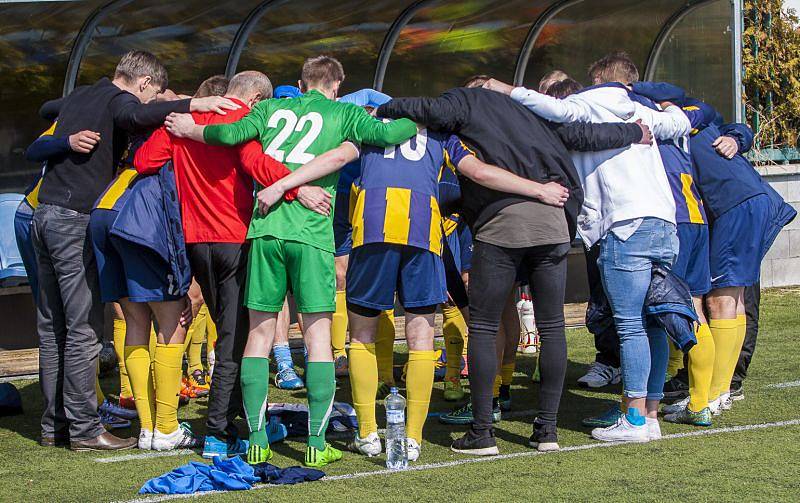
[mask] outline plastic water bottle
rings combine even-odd
[[[385,400],[385,404],[387,424],[385,437],[386,441],[386,450],[387,454],[386,463],[387,468],[393,470],[399,470],[408,468],[407,440],[405,430],[405,413],[406,401],[404,397],[398,393],[397,387],[390,387],[390,393]]]
[[[517,307],[522,331],[519,351],[528,354],[533,354],[537,352],[538,340],[532,301],[527,294],[522,294],[522,299],[517,303]]]

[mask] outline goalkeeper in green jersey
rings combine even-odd
[[[287,291],[291,289],[303,322],[305,344],[308,351],[308,362],[305,375],[309,407],[309,436],[305,459],[306,466],[319,467],[342,458],[342,453],[325,442],[325,433],[334,398],[335,388],[334,366],[331,345],[331,320],[335,307],[335,269],[334,265],[333,210],[326,216],[314,212],[295,202],[281,202],[263,214],[256,209],[247,236],[251,240],[244,302],[249,309],[250,329],[241,366],[241,382],[244,407],[251,433],[247,461],[254,464],[266,461],[272,457],[267,438],[265,413],[267,408],[269,356],[275,336],[277,315],[281,311]],[[305,94],[297,98],[265,100],[255,105],[248,115],[233,124],[203,126],[195,125],[190,115],[172,115],[167,122],[168,130],[175,135],[215,145],[234,146],[256,138],[260,140],[266,153],[284,164],[292,171],[346,142],[384,147],[401,143],[417,133],[416,124],[406,119],[385,123],[375,119],[357,105],[336,102],[337,93],[345,76],[340,62],[326,55],[305,60],[300,85]],[[323,187],[334,197],[339,176],[338,171],[311,183]],[[317,162],[345,163],[333,154]]]

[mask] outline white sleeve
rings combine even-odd
[[[559,123],[572,122],[591,122],[591,111],[588,105],[582,100],[575,99],[571,96],[564,99],[559,99],[530,90],[523,87],[519,87],[514,89],[510,95],[511,98],[525,106],[537,115],[547,120]]]
[[[642,118],[645,123],[651,127],[653,134],[657,140],[670,140],[679,138],[689,134],[692,129],[691,123],[685,113],[678,106],[670,106],[661,112],[655,111],[636,102],[637,115]]]

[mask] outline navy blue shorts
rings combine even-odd
[[[703,296],[711,290],[711,279],[709,259],[709,233],[708,226],[704,224],[686,223],[677,223],[677,233],[679,241],[679,254],[671,270],[686,282],[693,296]]]
[[[97,261],[102,302],[114,302],[126,297],[132,302],[152,302],[175,301],[181,298],[177,283],[167,263],[151,249],[122,239],[110,234],[110,230],[118,214],[116,210],[97,209],[92,211],[90,222],[91,238]]]
[[[775,220],[775,211],[768,195],[762,194],[751,198],[735,206],[718,217],[710,227],[710,265],[712,288],[739,287],[751,286],[759,281],[761,261],[776,237],[781,228]]]
[[[370,243],[353,249],[350,255],[347,277],[347,302],[368,308],[379,310],[388,310],[394,307],[395,292],[403,308],[417,308],[437,305],[447,301],[445,273],[442,259],[431,251],[409,246],[385,243]]]
[[[335,247],[334,257],[349,255],[352,249],[352,227],[349,217],[350,191],[339,188],[336,194],[333,223]]]

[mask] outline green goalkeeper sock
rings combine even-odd
[[[250,432],[249,438],[251,445],[257,445],[265,449],[269,444],[266,427],[266,413],[268,400],[269,374],[269,358],[249,357],[243,357],[241,367],[241,375],[240,379],[242,391],[244,409]]]
[[[308,445],[324,451],[326,445],[325,434],[333,404],[336,387],[334,362],[308,362],[305,376],[309,409],[309,430]]]

